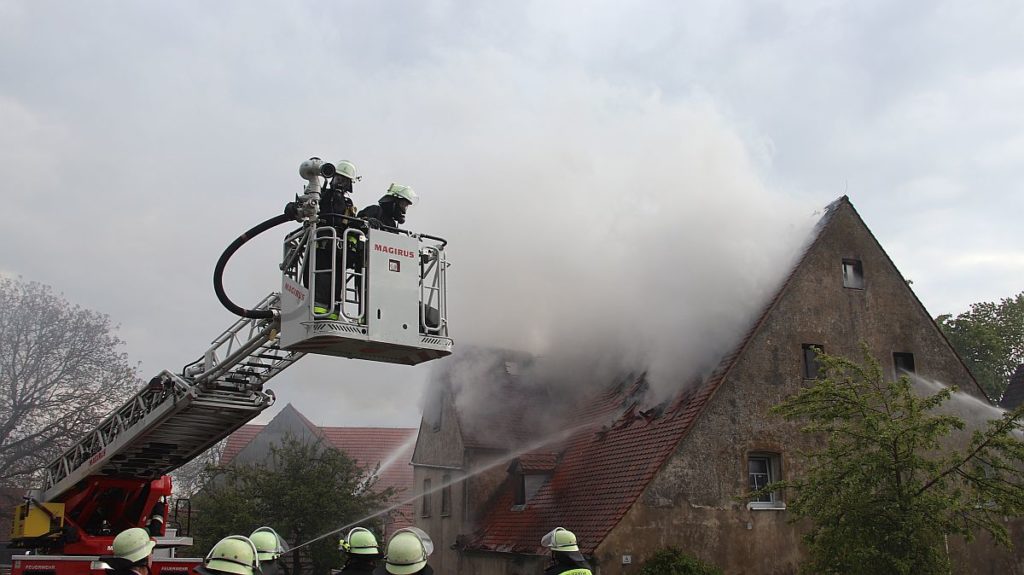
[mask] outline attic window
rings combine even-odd
[[[893,352],[893,361],[897,378],[898,377],[907,374],[911,374],[915,373],[915,363],[913,353],[899,352]]]
[[[803,358],[803,375],[804,379],[818,379],[820,371],[820,364],[818,360],[818,353],[823,351],[823,346],[816,344],[802,344]]]
[[[843,279],[843,284],[845,288],[858,289],[864,289],[864,278],[862,264],[861,260],[857,259],[843,259],[842,263]]]
[[[513,503],[514,509],[519,510],[523,509],[528,501],[533,498],[550,476],[548,473],[527,473],[517,472],[514,478],[515,484],[515,490]]]

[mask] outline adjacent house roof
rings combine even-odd
[[[1010,378],[1009,383],[999,403],[1000,407],[1007,410],[1012,410],[1024,403],[1024,364],[1020,364]]]
[[[350,427],[318,427],[289,405],[274,418],[293,418],[308,427],[310,431],[347,455],[369,472],[379,469],[376,489],[394,488],[400,493],[396,496],[400,500],[408,498],[413,492],[413,470],[410,464],[417,430],[410,428]],[[229,436],[220,460],[220,465],[229,465],[244,450],[251,445],[255,448],[261,442],[253,442],[263,433],[276,424],[274,420],[269,425],[245,425]],[[394,527],[399,528],[412,525],[413,505],[410,503],[399,508]]]
[[[601,422],[574,432],[562,445],[562,457],[551,477],[526,506],[513,506],[515,490],[509,479],[498,494],[480,523],[480,528],[463,546],[471,550],[539,554],[547,552],[540,544],[542,536],[554,526],[565,526],[576,532],[583,553],[592,553],[629,510],[686,435],[788,288],[797,270],[820,239],[822,232],[841,209],[854,210],[847,197],[843,196],[828,206],[798,261],[751,327],[732,351],[725,354],[713,372],[701,381],[685,386],[670,402],[643,412],[636,399],[646,384],[643,378],[635,379],[604,394],[595,401],[583,402],[565,419],[583,422]]]

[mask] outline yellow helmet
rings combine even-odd
[[[196,568],[196,571],[204,575],[212,575],[216,573],[229,573],[235,575],[254,575],[260,573],[260,566],[257,549],[251,540],[243,536],[234,535],[226,537],[215,544],[206,557],[202,566]]]
[[[433,545],[429,536],[420,529],[413,527],[397,531],[388,542],[386,554],[384,560],[386,572],[395,575],[410,575],[418,572],[426,566],[428,556],[433,552]]]
[[[377,540],[371,531],[362,527],[356,527],[349,532],[347,536],[343,541],[343,548],[347,553],[355,555],[379,555],[379,550]]]
[[[549,548],[553,551],[574,552],[578,552],[579,550],[577,539],[574,533],[561,527],[557,527],[543,537],[541,543],[544,546]]]
[[[249,537],[256,549],[259,561],[270,561],[276,559],[287,550],[287,545],[279,535],[271,527],[260,527],[253,532]]]

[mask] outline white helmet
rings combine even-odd
[[[225,574],[240,575],[257,575],[261,572],[257,549],[249,538],[242,536],[227,536],[214,545],[206,557],[203,565],[196,567],[195,571],[203,575]]]
[[[358,175],[355,165],[350,161],[346,160],[342,160],[335,164],[336,174],[345,176],[354,182],[361,180],[361,176]]]
[[[288,549],[287,543],[270,527],[265,526],[257,529],[248,537],[257,550],[257,556],[260,561],[271,561],[276,559]]]
[[[388,543],[384,560],[386,572],[395,575],[409,575],[414,574],[423,569],[427,562],[427,558],[432,554],[434,548],[431,538],[423,530],[413,527],[398,530],[391,538]]]
[[[112,550],[114,557],[128,561],[134,564],[139,562],[148,557],[156,546],[155,542],[151,537],[149,532],[142,528],[134,527],[121,532],[114,539],[112,545]]]
[[[557,527],[544,536],[541,542],[542,546],[550,548],[552,551],[575,552],[579,551],[576,535],[568,530],[561,527]]]
[[[413,187],[392,183],[387,190],[385,196],[392,196],[398,198],[404,199],[414,206],[418,201],[418,197],[412,188]]]

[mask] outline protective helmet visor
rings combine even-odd
[[[257,529],[251,534],[249,538],[257,550],[257,556],[260,561],[268,561],[276,559],[289,549],[287,542],[280,537],[273,528],[265,526]]]

